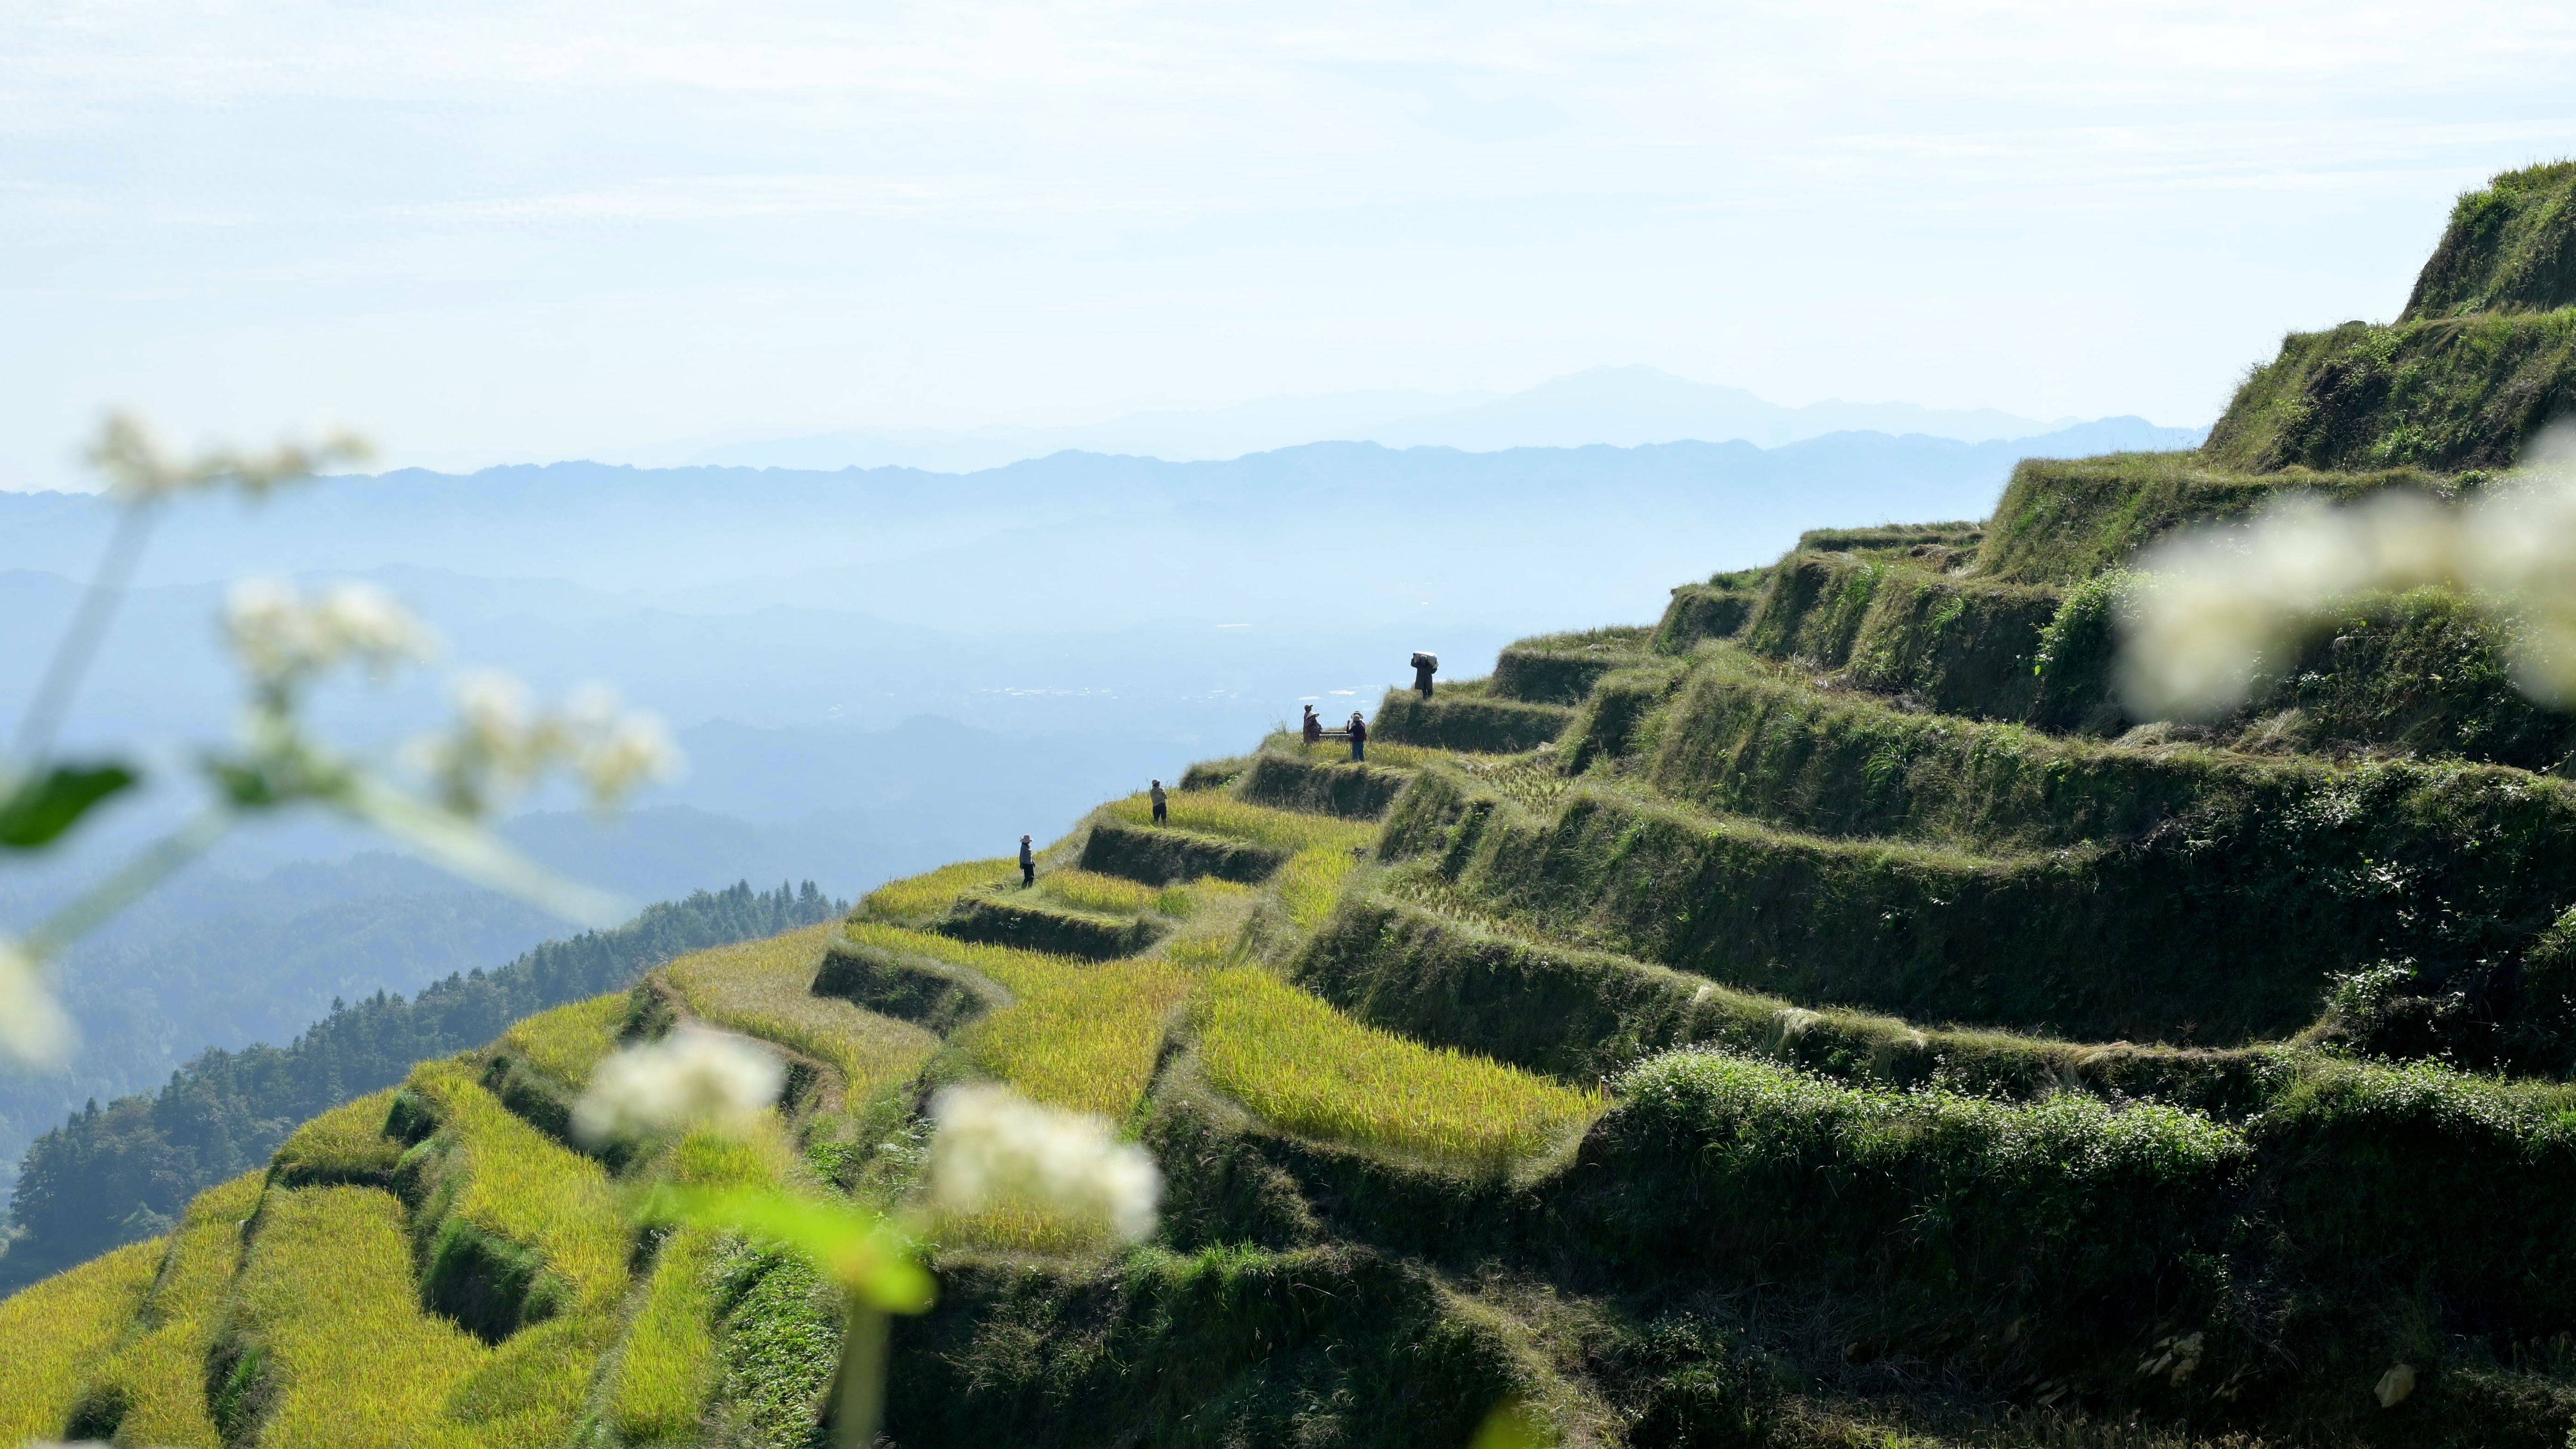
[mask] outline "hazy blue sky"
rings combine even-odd
[[[1593,364],[1646,363],[1797,404],[1828,396],[2200,423],[2283,330],[2394,313],[2454,194],[2494,169],[2576,152],[2576,10],[2560,4],[1510,4],[889,4],[343,0],[17,0],[0,23],[0,486],[53,482],[102,406],[132,404],[181,432],[258,436],[302,419],[362,424],[399,460],[448,465],[591,454],[732,429],[1083,421],[1130,410],[1362,388],[1512,389]]]

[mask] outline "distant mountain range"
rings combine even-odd
[[[1769,448],[1837,432],[1868,431],[1975,443],[2032,437],[2076,426],[2080,419],[2034,420],[1991,409],[1944,410],[1910,404],[1827,401],[1799,407],[1776,405],[1742,389],[1692,381],[1650,366],[1586,369],[1510,395],[1378,391],[1263,400],[1213,410],[1140,412],[1093,424],[1059,427],[1000,426],[954,429],[857,429],[808,435],[685,442],[610,456],[640,465],[704,465],[799,469],[899,466],[944,472],[971,472],[1066,451],[1143,456],[1172,461],[1218,460],[1324,441],[1366,441],[1394,447],[1439,446],[1481,453],[1523,447],[1635,446],[1688,441],[1742,441]]]

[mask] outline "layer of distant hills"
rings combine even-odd
[[[1070,450],[1182,460],[1226,459],[1326,439],[1369,441],[1393,447],[1437,446],[1484,452],[1526,447],[1634,446],[1692,440],[1741,440],[1768,448],[1837,432],[1875,432],[1981,442],[2036,436],[2074,426],[2077,418],[2044,422],[1989,409],[1935,409],[1912,404],[1825,401],[1795,408],[1771,403],[1743,389],[1696,382],[1648,366],[1586,369],[1510,395],[1379,391],[1265,399],[1217,409],[1138,412],[1096,423],[1062,427],[876,428],[771,437],[692,440],[639,451],[620,460],[653,465],[698,464],[806,469],[898,465],[945,471],[972,471]]]

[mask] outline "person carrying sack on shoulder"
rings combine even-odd
[[[1368,730],[1363,715],[1355,710],[1347,727],[1351,750],[1350,759],[1354,762],[1364,762],[1364,749]]]
[[[1157,778],[1152,781],[1149,793],[1151,803],[1152,821],[1155,826],[1164,826],[1167,822],[1167,794]]]
[[[1411,664],[1415,671],[1414,687],[1425,701],[1431,699],[1434,693],[1433,677],[1438,667],[1438,661],[1436,655],[1423,651],[1415,651],[1411,657]]]
[[[1034,883],[1034,854],[1032,848],[1032,837],[1024,833],[1020,841],[1018,856],[1018,862],[1022,871],[1024,888],[1032,887]]]
[[[1320,742],[1323,732],[1323,726],[1313,704],[1303,705],[1304,712],[1301,727],[1303,744],[1310,747]]]

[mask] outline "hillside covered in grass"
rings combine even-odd
[[[895,1205],[919,1182],[931,1090],[975,1079],[1109,1118],[1159,1162],[1167,1186],[1154,1239],[1111,1259],[1007,1215],[944,1224],[932,1308],[895,1326],[886,1428],[894,1445],[1465,1445],[1507,1404],[1547,1443],[1788,1449],[2255,1449],[2269,1445],[2564,1446],[2576,1422],[2576,726],[2514,691],[2491,620],[2436,589],[2356,605],[2229,719],[2189,726],[2132,718],[2111,682],[2121,571],[2145,543],[2299,490],[2475,492],[2457,473],[2260,471],[2213,450],[2023,465],[1986,521],[1813,532],[1774,566],[1680,586],[1660,621],[1522,640],[1482,679],[1382,700],[1366,764],[1283,735],[1189,770],[1160,825],[1142,796],[1109,802],[1040,853],[1034,886],[1006,859],[968,861],[878,889],[845,918],[677,958],[627,990],[553,1009],[303,1125],[257,1170],[200,1194],[162,1237],[99,1257],[2,1302],[1,1433],[185,1446],[814,1444],[841,1333],[837,1295],[802,1261],[702,1227],[641,1231],[626,1205],[650,1183],[761,1184]],[[578,1147],[569,1106],[610,1051],[691,1020],[763,1039],[789,1059],[791,1153],[693,1137],[649,1153]],[[2439,297],[2525,298],[2537,285],[2445,252]],[[2488,229],[2530,258],[2551,244],[2512,218]]]

